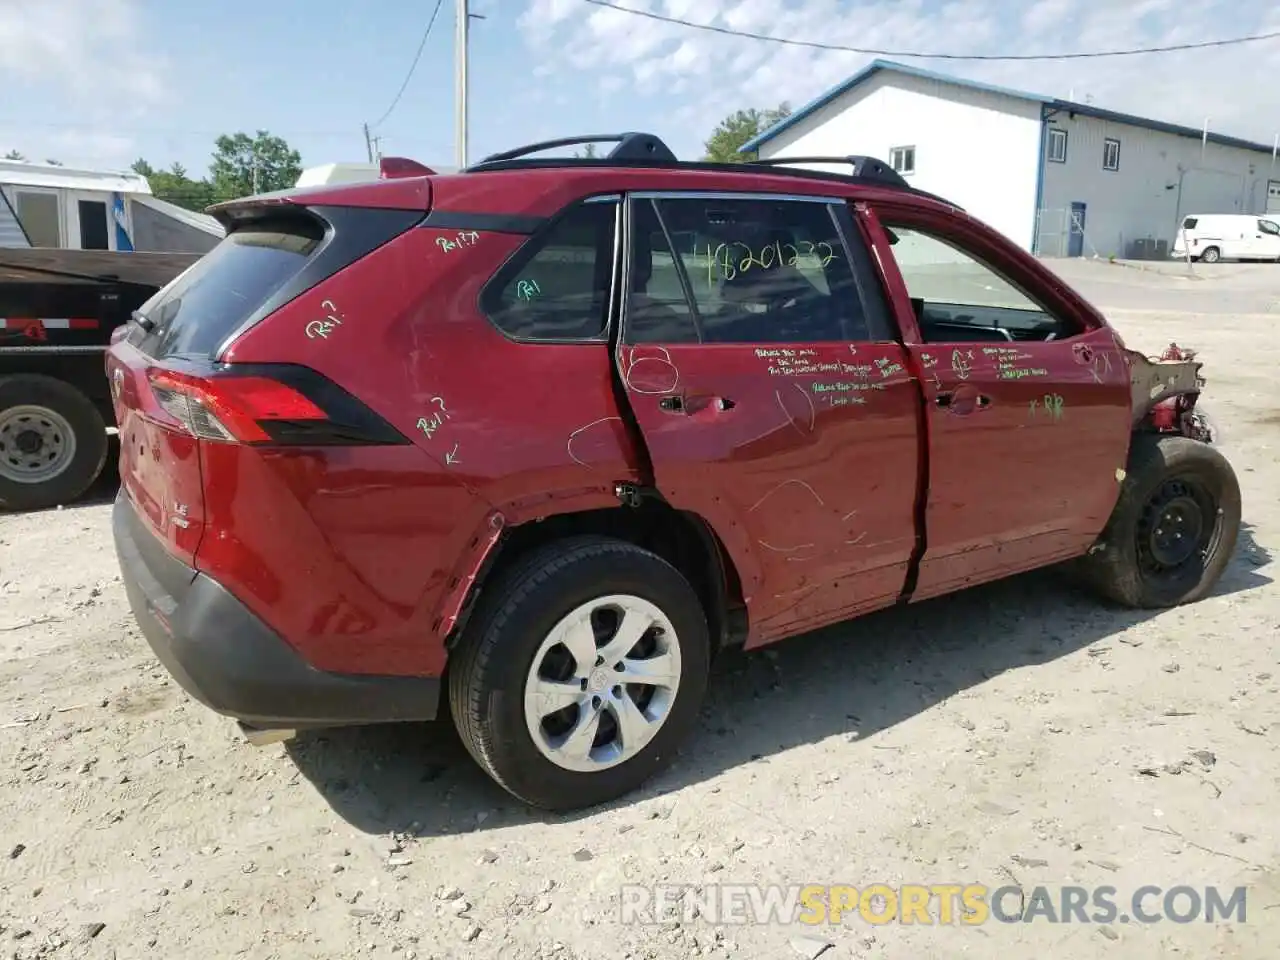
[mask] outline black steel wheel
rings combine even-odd
[[[1168,607],[1201,599],[1214,588],[1233,555],[1242,517],[1239,485],[1231,465],[1214,446],[1181,436],[1137,435],[1134,439],[1127,469],[1116,505],[1099,542],[1100,549],[1083,560],[1089,580],[1106,596],[1125,605],[1144,608]]]

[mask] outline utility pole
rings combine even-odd
[[[455,110],[456,120],[456,163],[459,171],[467,166],[468,144],[468,55],[469,9],[468,0],[456,0],[455,72],[456,94]]]
[[[363,132],[366,144],[368,160],[371,164],[374,160],[373,148],[369,130],[368,123],[363,123]]]

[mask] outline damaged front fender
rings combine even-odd
[[[1161,432],[1177,432],[1205,442],[1213,442],[1212,431],[1207,420],[1194,409],[1206,381],[1201,374],[1202,363],[1196,360],[1195,352],[1181,348],[1174,342],[1158,358],[1153,359],[1133,350],[1124,350],[1130,367],[1132,427],[1138,428],[1145,424]]]

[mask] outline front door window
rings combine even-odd
[[[1005,342],[1062,339],[1080,332],[1078,325],[1063,320],[1050,313],[1010,281],[954,243],[918,229],[905,226],[889,226],[889,233],[895,260],[910,295],[924,342],[975,341]]]
[[[1003,255],[994,236],[946,232],[886,213],[879,216],[890,241],[893,262],[905,285],[920,341],[908,347],[921,374],[930,423],[925,547],[914,595],[923,598],[1076,555],[1090,543],[1105,522],[1115,497],[1116,471],[1124,465],[1129,431],[1129,382],[1124,359],[1107,329],[1088,330],[1083,318],[1041,302],[1017,282],[1017,251]]]

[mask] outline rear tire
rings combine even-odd
[[[108,449],[107,426],[92,401],[68,382],[47,376],[20,374],[0,378],[0,508],[15,510],[34,510],[72,502],[85,493],[102,472]]]
[[[1200,259],[1206,263],[1215,263],[1220,261],[1220,249],[1212,246],[1205,249],[1201,255]]]
[[[460,737],[475,760],[500,786],[525,803],[557,812],[587,808],[626,795],[672,762],[678,747],[695,725],[707,684],[710,656],[709,633],[703,605],[685,577],[661,557],[627,542],[599,537],[575,537],[538,549],[485,589],[476,614],[450,659],[448,688],[451,712]]]
[[[1233,555],[1241,521],[1241,499],[1237,478],[1231,465],[1215,447],[1181,436],[1157,436],[1145,434],[1134,437],[1126,474],[1116,506],[1100,540],[1104,549],[1083,558],[1082,565],[1087,579],[1103,596],[1129,607],[1155,609],[1199,601],[1214,588]]]

